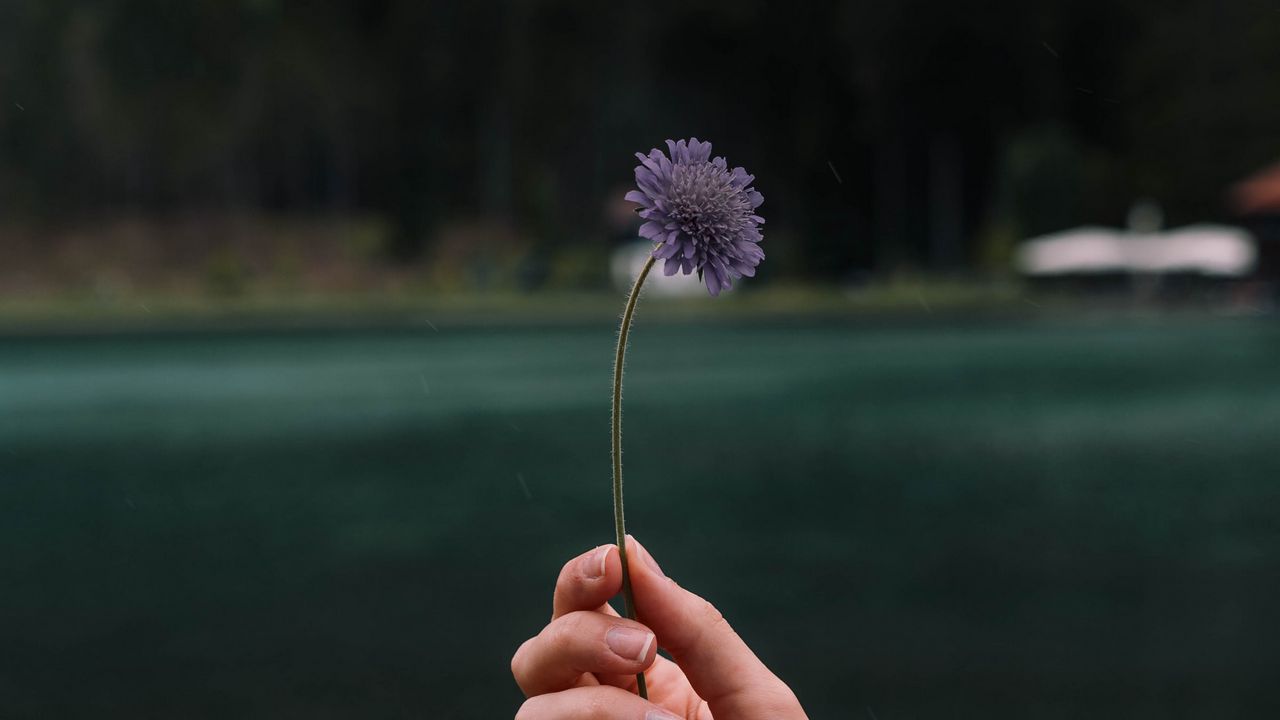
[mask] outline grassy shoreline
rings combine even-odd
[[[487,293],[374,292],[307,294],[262,293],[223,297],[193,294],[140,294],[107,298],[60,296],[26,298],[0,297],[0,335],[105,333],[139,331],[348,327],[444,327],[502,325],[548,325],[611,322],[622,308],[623,294],[609,291],[522,293],[508,291]],[[857,287],[776,285],[733,293],[720,299],[647,296],[641,311],[643,319],[661,322],[804,318],[897,319],[1090,316],[1109,317],[1242,314],[1211,305],[1169,306],[1136,303],[1125,297],[1087,297],[1038,293],[1013,280],[983,281],[900,280]]]

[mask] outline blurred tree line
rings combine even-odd
[[[388,218],[388,256],[409,259],[431,247],[441,226],[457,217],[493,218],[549,249],[599,241],[610,232],[603,207],[629,183],[634,153],[670,137],[699,136],[754,173],[766,198],[767,244],[782,271],[826,279],[908,268],[955,269],[1001,263],[1016,238],[1086,222],[1120,223],[1135,197],[1156,198],[1174,223],[1222,217],[1224,189],[1234,180],[1280,157],[1280,9],[1272,2],[1204,0],[994,0],[988,3],[714,0],[494,0],[489,2],[226,0],[0,0],[0,212],[6,220],[57,221],[120,212],[248,211],[311,214],[366,212]]]

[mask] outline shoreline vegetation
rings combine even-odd
[[[386,219],[371,215],[278,216],[247,213],[191,213],[160,217],[108,216],[49,224],[0,223],[0,334],[305,327],[523,324],[532,325],[614,322],[626,288],[615,287],[604,272],[621,237],[635,238],[633,228],[611,238],[603,228],[582,231],[598,241],[586,244],[540,240],[492,220],[472,219],[441,225],[425,252],[413,258],[394,258],[394,233]],[[922,268],[823,280],[812,277],[786,252],[799,246],[795,237],[784,236],[771,243],[778,257],[762,277],[715,303],[708,297],[671,297],[647,292],[645,322],[787,318],[1036,317],[1047,315],[1258,314],[1272,307],[1250,286],[1171,282],[1164,290],[1149,280],[1111,278],[1034,284],[1008,271],[1007,258],[983,261],[990,270],[930,271]]]
[[[454,327],[566,325],[616,322],[619,292],[448,292],[248,293],[230,298],[195,294],[143,293],[107,298],[66,295],[35,297],[0,297],[0,335],[55,334],[109,334],[114,332],[372,327],[403,328],[420,326],[428,331]],[[1125,292],[1089,295],[1036,289],[1013,278],[989,281],[910,278],[873,283],[859,287],[775,284],[732,293],[717,303],[704,298],[649,297],[646,303],[646,323],[733,322],[741,319],[786,321],[808,319],[866,321],[881,319],[931,321],[1056,318],[1113,319],[1176,316],[1250,316],[1272,314],[1275,308],[1251,302],[1228,302],[1219,297],[1188,297],[1172,303],[1143,300]]]
[[[495,325],[557,325],[616,321],[618,292],[600,290],[587,292],[475,292],[455,293],[409,292],[247,293],[232,297],[179,293],[140,293],[106,298],[68,294],[33,297],[0,297],[0,334],[55,333],[104,333],[135,330],[373,326],[434,328]],[[645,322],[668,322],[755,319],[900,319],[1013,318],[1054,316],[1111,317],[1182,315],[1251,315],[1264,313],[1264,308],[1196,297],[1175,303],[1142,302],[1127,294],[1082,295],[1038,290],[1014,279],[990,281],[910,279],[876,282],[859,287],[775,284],[734,292],[717,303],[704,298],[648,297]]]

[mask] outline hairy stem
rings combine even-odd
[[[635,600],[631,583],[625,539],[626,535],[623,499],[621,445],[621,410],[623,371],[629,333],[635,308],[642,287],[655,262],[655,258],[651,255],[638,276],[627,300],[620,327],[615,358],[612,399],[612,425],[613,499],[615,530],[622,570],[622,589],[625,617],[636,620]],[[637,677],[638,694],[644,699],[648,698],[645,676],[641,672]]]

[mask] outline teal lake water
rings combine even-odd
[[[680,583],[711,598],[766,661],[795,688],[814,718],[1268,718],[1280,711],[1280,325],[1270,320],[932,323],[652,323],[640,318],[629,365],[625,443],[629,526]],[[515,647],[547,620],[552,584],[564,559],[611,538],[607,417],[613,327],[590,324],[331,331],[168,333],[0,338],[0,718],[491,718],[512,716],[521,701],[507,667]]]

